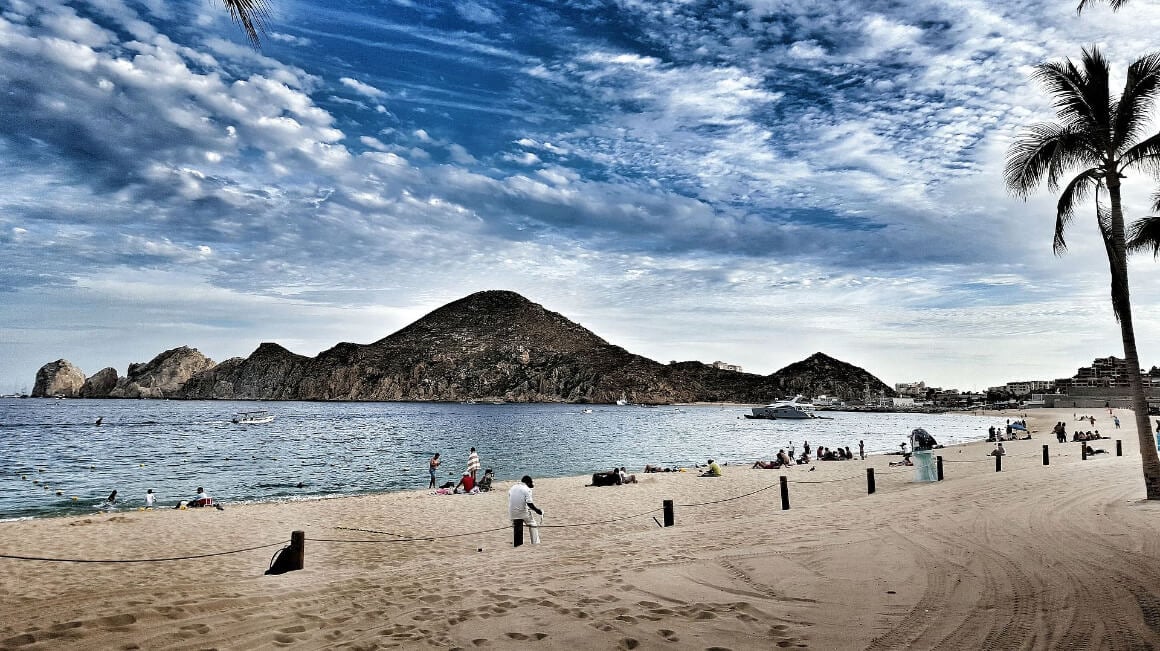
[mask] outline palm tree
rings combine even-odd
[[[1075,213],[1075,207],[1089,195],[1095,195],[1097,221],[1110,265],[1112,307],[1120,325],[1136,421],[1147,499],[1160,500],[1160,459],[1150,426],[1147,403],[1141,377],[1130,304],[1124,219],[1121,202],[1121,184],[1125,170],[1153,169],[1160,152],[1160,134],[1143,137],[1147,120],[1160,90],[1160,52],[1136,60],[1129,67],[1124,91],[1117,99],[1110,94],[1108,62],[1097,48],[1085,49],[1079,69],[1070,59],[1038,65],[1034,75],[1052,97],[1059,122],[1034,124],[1012,146],[1006,157],[1005,182],[1009,191],[1025,200],[1043,180],[1050,191],[1056,191],[1064,175],[1079,171],[1068,183],[1058,199],[1053,248],[1057,256],[1066,250],[1064,232]],[[1108,206],[1101,204],[1100,193],[1106,191]]]
[[[222,2],[234,20],[240,24],[255,47],[260,47],[260,32],[264,32],[264,21],[268,14],[268,8],[265,0],[222,0]]]

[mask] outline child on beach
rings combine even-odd
[[[468,462],[466,470],[470,475],[473,481],[476,479],[476,474],[480,467],[480,460],[475,448],[471,446],[469,454]]]
[[[440,453],[436,452],[433,457],[429,461],[429,471],[430,477],[429,488],[436,488],[436,476],[437,470],[440,464]]]

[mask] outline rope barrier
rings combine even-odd
[[[247,552],[272,547],[278,545],[285,545],[286,541],[279,542],[256,546],[242,549],[186,556],[162,558],[132,559],[78,559],[42,557],[5,554],[0,554],[0,558],[53,562],[92,563],[134,563],[165,562],[206,558]]]
[[[678,504],[675,506],[686,507],[693,507],[716,504],[730,501],[753,495],[770,489],[781,484],[772,484],[760,489],[744,494],[719,500],[689,504]]]

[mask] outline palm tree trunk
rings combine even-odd
[[[1118,173],[1112,173],[1107,180],[1111,204],[1111,222],[1108,236],[1107,249],[1111,274],[1113,307],[1120,324],[1133,408],[1135,416],[1147,500],[1160,500],[1160,457],[1148,414],[1148,403],[1143,385],[1134,332],[1129,294],[1124,226],[1121,203]]]

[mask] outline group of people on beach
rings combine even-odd
[[[784,448],[780,449],[771,461],[758,460],[753,465],[753,469],[774,469],[789,468],[795,465],[808,465],[812,460],[821,461],[830,461],[851,460],[857,458],[865,460],[865,444],[860,439],[858,457],[854,455],[849,446],[843,447],[830,448],[823,446],[819,447],[816,452],[816,459],[810,457],[811,447],[808,441],[804,441],[801,455],[795,458],[795,448],[793,442],[790,442],[788,451]]]
[[[485,471],[482,477],[478,477],[478,473],[481,467],[479,456],[475,447],[470,447],[466,467],[457,483],[449,481],[437,487],[436,479],[438,468],[442,465],[441,452],[436,452],[429,460],[429,488],[434,489],[437,494],[476,494],[490,491],[494,480],[494,471],[490,467]]]

